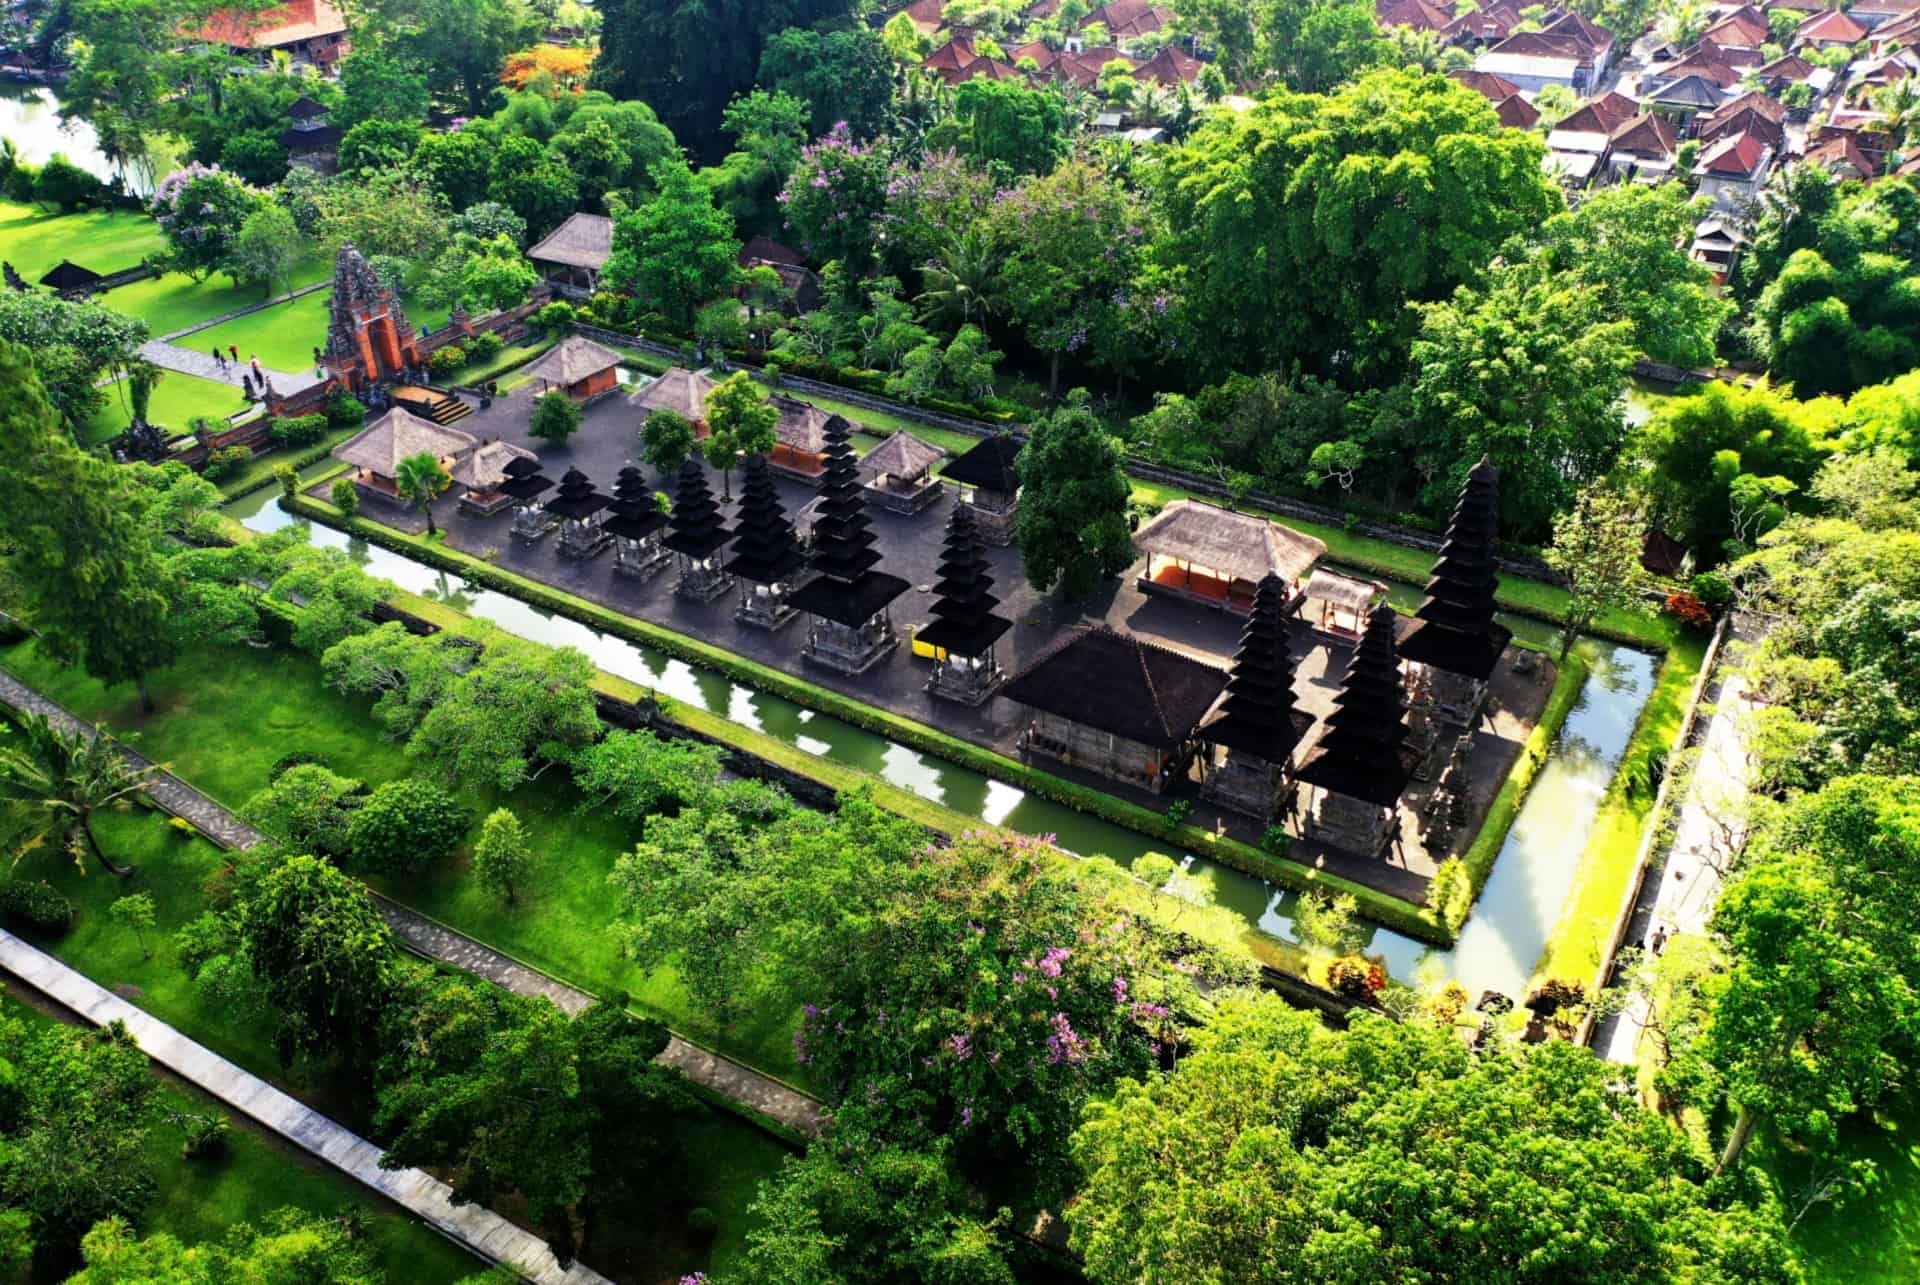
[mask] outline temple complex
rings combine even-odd
[[[400,379],[422,364],[416,335],[393,291],[383,284],[365,257],[348,241],[338,251],[328,314],[327,343],[321,365],[356,396],[370,388]]]
[[[1009,434],[1002,433],[985,439],[947,464],[942,471],[941,477],[958,489],[957,502],[973,509],[976,529],[981,539],[992,546],[1005,547],[1013,541],[1018,508],[1019,482],[1015,463],[1023,446]]]

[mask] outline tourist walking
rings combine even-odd
[[[255,379],[256,383],[264,383],[264,379],[263,370],[257,354],[251,354],[249,363]]]
[[[224,372],[227,365],[227,360],[225,355],[217,344],[212,349],[212,355],[216,363],[217,368]]]
[[[232,363],[238,363],[239,359],[237,349],[237,344],[229,344],[228,351],[231,357]]]

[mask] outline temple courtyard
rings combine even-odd
[[[999,693],[973,708],[927,692],[933,661],[913,653],[911,632],[928,624],[955,491],[948,485],[930,505],[908,516],[868,503],[880,571],[905,579],[909,587],[888,608],[900,643],[870,668],[851,676],[804,660],[801,651],[808,625],[804,615],[772,631],[736,619],[737,588],[706,602],[676,595],[673,566],[643,578],[619,574],[611,548],[583,561],[561,556],[559,532],[529,544],[513,537],[510,508],[482,516],[463,504],[457,485],[433,504],[434,523],[456,549],[552,587],[678,632],[1018,759],[1033,711]],[[1509,646],[1494,670],[1465,762],[1460,800],[1435,801],[1452,737],[1444,737],[1402,795],[1400,837],[1377,859],[1297,838],[1287,856],[1408,900],[1421,901],[1435,866],[1469,847],[1543,709],[1554,684],[1554,665],[1538,655]],[[1147,558],[1076,603],[1032,589],[1013,547],[984,547],[1000,615],[1013,622],[995,646],[998,664],[1015,676],[1086,626],[1101,626],[1225,670],[1231,663],[1248,617],[1209,603],[1142,591]],[[608,496],[621,469],[640,468],[651,487],[672,497],[679,479],[660,477],[639,461],[642,388],[625,385],[587,405],[580,430],[560,447],[531,437],[526,430],[537,388],[526,384],[458,420],[456,427],[482,444],[504,442],[536,455],[541,473],[556,481],[575,468]],[[1035,754],[1035,767],[1161,810],[1179,799],[1190,802],[1192,824],[1259,845],[1267,826],[1244,812],[1216,806],[1201,796],[1197,766],[1153,790]],[[1339,690],[1354,640],[1315,628],[1297,614],[1287,621],[1298,709],[1316,720],[1301,747],[1310,751]],[[375,488],[362,487],[360,516],[415,535],[427,530],[425,517]],[[733,469],[730,482],[701,464],[730,533],[739,510],[744,470]],[[772,485],[790,522],[818,495],[813,485],[776,475]],[[1434,835],[1426,818],[1450,810],[1453,823]]]

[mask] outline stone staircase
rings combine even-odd
[[[454,394],[442,390],[427,388],[416,388],[408,390],[408,395],[398,399],[411,412],[442,426],[449,426],[472,414],[472,408]]]

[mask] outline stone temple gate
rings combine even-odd
[[[401,378],[423,362],[416,335],[393,291],[383,284],[365,257],[348,241],[338,251],[330,305],[324,367],[354,394]]]

